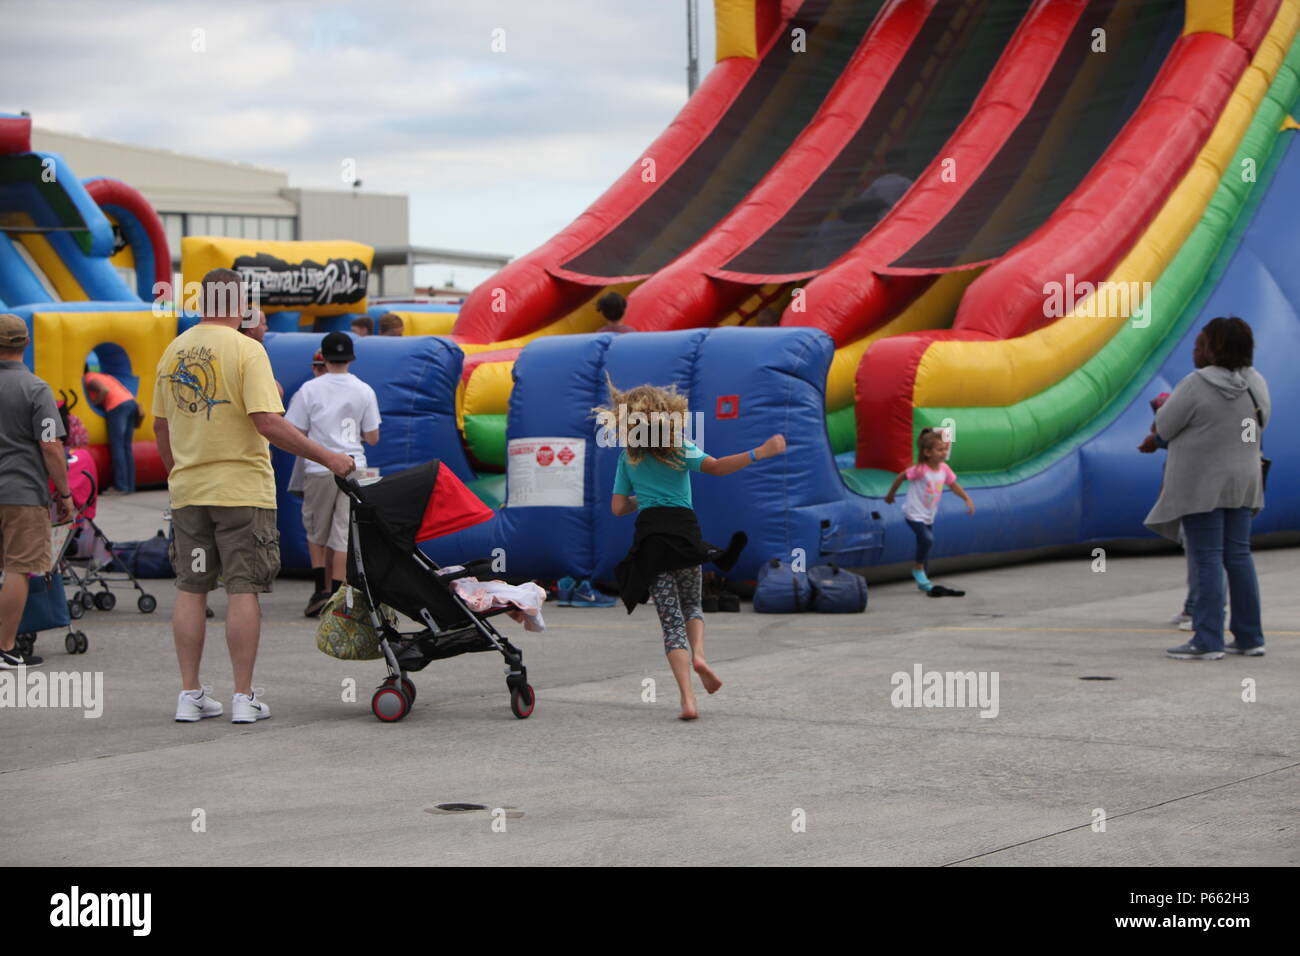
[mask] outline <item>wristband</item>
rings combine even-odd
[[[749,452],[751,462],[757,462],[758,460],[756,456],[755,450],[751,449]]]

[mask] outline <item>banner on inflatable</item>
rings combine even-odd
[[[205,273],[215,268],[230,268],[240,273],[252,288],[256,288],[258,306],[266,313],[291,310],[315,316],[323,316],[366,311],[368,282],[374,251],[372,247],[351,241],[279,241],[209,237],[187,237],[182,240],[182,270],[186,293],[185,307],[189,308],[190,290],[197,289]]]

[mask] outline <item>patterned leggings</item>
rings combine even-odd
[[[703,619],[701,607],[702,573],[699,565],[675,571],[661,573],[656,579],[651,589],[663,632],[665,652],[676,650],[690,650],[686,635],[686,622],[693,619]]]

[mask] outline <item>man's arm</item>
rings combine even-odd
[[[376,445],[379,439],[379,429],[377,428],[362,433],[362,437],[366,444],[373,446]]]
[[[155,416],[154,424],[157,449],[166,474],[169,475],[174,465],[174,460],[170,443],[169,427],[167,419]]]
[[[59,440],[40,442],[40,450],[46,470],[54,485],[57,496],[56,507],[60,522],[70,520],[73,513],[73,502],[70,497],[66,456],[63,442]]]
[[[355,469],[355,463],[350,456],[332,452],[310,439],[278,413],[264,412],[253,412],[248,415],[258,432],[272,444],[284,451],[319,463],[340,477],[345,477]]]

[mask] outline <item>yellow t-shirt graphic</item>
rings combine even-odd
[[[196,505],[275,508],[275,490],[268,443],[257,431],[248,415],[256,412],[283,413],[268,356],[260,344],[230,327],[202,322],[171,342],[157,367],[153,414],[167,420],[174,465],[168,480],[172,508]]]

